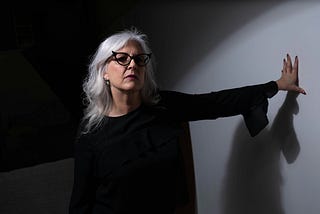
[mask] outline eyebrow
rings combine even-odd
[[[126,54],[130,56],[131,56],[130,54],[126,52],[122,52],[112,51],[112,53],[115,53],[120,54],[118,53],[122,54]],[[146,53],[142,52],[144,53],[140,53],[132,55],[133,56],[140,55],[145,55],[143,54],[147,55],[150,55],[150,53]]]

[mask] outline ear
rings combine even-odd
[[[106,80],[109,80],[109,76],[107,71],[105,70],[103,74],[103,78]]]

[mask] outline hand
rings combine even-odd
[[[283,66],[282,73],[280,79],[276,81],[279,90],[291,91],[300,93],[305,94],[306,94],[305,90],[303,88],[299,87],[298,70],[298,58],[296,55],[293,67],[292,64],[291,58],[289,54],[287,54],[287,59],[284,59],[283,62]]]

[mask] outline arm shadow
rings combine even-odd
[[[280,158],[282,154],[288,164],[293,163],[298,157],[300,150],[300,146],[293,125],[293,118],[294,114],[298,114],[299,107],[296,99],[298,95],[292,92],[288,92],[285,99],[276,116],[270,129],[265,129],[254,138],[250,137],[243,122],[239,123],[238,127],[236,131],[227,165],[222,192],[222,206],[223,214],[285,214],[284,210],[282,206],[282,202],[281,187],[282,183],[281,166]]]

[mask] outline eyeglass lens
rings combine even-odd
[[[125,53],[121,53],[113,52],[113,54],[116,60],[120,65],[125,65],[123,66],[129,65],[132,59],[133,59],[136,64],[140,66],[144,66],[145,65],[149,62],[150,58],[150,54],[140,54],[133,56],[128,55],[130,54]]]

